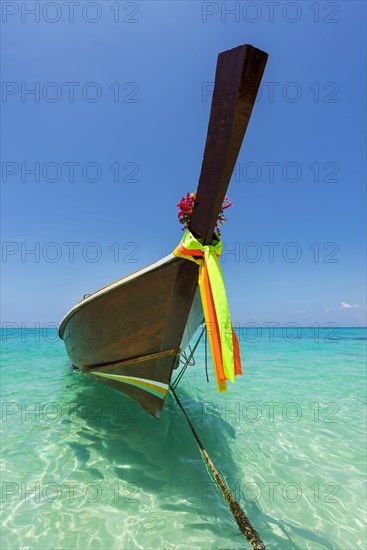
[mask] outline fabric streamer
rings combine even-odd
[[[200,267],[198,280],[212,358],[218,391],[223,391],[227,390],[226,381],[234,382],[234,376],[242,374],[240,355],[237,337],[232,326],[227,298],[222,274],[218,259],[222,251],[222,244],[220,240],[212,242],[208,245],[202,245],[187,228],[180,243],[173,253],[174,255],[197,263]]]

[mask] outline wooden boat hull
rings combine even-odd
[[[178,361],[182,345],[186,343],[203,319],[200,302],[197,298],[194,309],[192,305],[197,287],[198,265],[170,256],[165,259],[128,277],[114,283],[83,300],[68,313],[60,325],[59,335],[64,341],[71,362],[89,376],[93,377],[132,398],[144,407],[151,415],[158,417],[163,406],[173,370]],[[187,322],[192,308],[191,323]],[[190,330],[185,333],[187,325]]]

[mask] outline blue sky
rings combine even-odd
[[[182,194],[196,189],[206,134],[210,105],[210,91],[218,52],[248,42],[270,53],[261,89],[228,193],[234,203],[222,232],[224,247],[222,263],[233,319],[237,323],[296,323],[306,326],[331,322],[341,326],[365,326],[365,211],[365,2],[281,2],[276,4],[245,2],[76,2],[73,15],[66,4],[43,1],[33,15],[14,2],[2,2],[2,32],[2,321],[28,324],[59,322],[67,310],[87,292],[91,292],[170,253],[182,236],[175,207]],[[35,2],[26,2],[26,9],[37,7]]]

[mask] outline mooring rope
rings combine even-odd
[[[198,339],[195,344],[192,351],[190,347],[190,353],[188,357],[187,358],[185,354],[185,362],[180,372],[177,376],[175,380],[171,385],[172,388],[175,389],[182,378],[187,368],[190,364],[190,362],[193,358],[198,345],[204,333],[206,326],[205,328],[205,324],[200,334]],[[195,364],[195,360],[194,362],[191,366]]]
[[[198,444],[202,454],[206,461],[226,499],[228,502],[233,515],[240,530],[255,550],[267,550],[259,535],[241,508],[238,502],[234,500],[229,490],[212,461],[203,445],[184,408],[176,394],[173,387],[170,388],[176,401],[183,413],[196,440]]]
[[[206,375],[207,383],[209,383],[208,368],[208,356],[207,343],[208,338],[207,331],[205,333],[205,371]]]

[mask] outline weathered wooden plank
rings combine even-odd
[[[267,60],[268,54],[250,45],[243,45],[219,54],[217,64],[213,97],[203,160],[196,200],[190,223],[190,230],[198,238],[203,238],[206,244],[210,242],[222,203],[227,190],[238,155],[251,115],[253,107]]]

